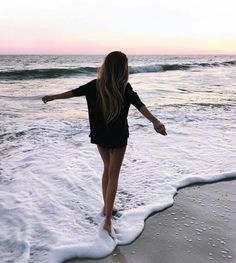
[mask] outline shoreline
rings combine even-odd
[[[92,263],[96,262],[105,263],[159,263],[183,263],[187,262],[196,263],[219,262],[223,263],[226,262],[233,263],[236,256],[236,249],[234,245],[236,241],[236,202],[236,178],[207,183],[199,183],[180,188],[174,197],[174,204],[171,206],[150,216],[146,219],[144,229],[140,236],[129,245],[117,246],[110,256],[100,259],[72,259],[64,261],[64,263],[76,263],[83,262]]]

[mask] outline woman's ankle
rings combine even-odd
[[[105,219],[104,226],[103,225],[104,230],[106,230],[109,234],[111,231],[111,220],[109,220]]]
[[[110,223],[112,219],[112,215],[109,215],[109,214],[105,216],[105,223]]]
[[[115,216],[117,214],[118,210],[116,207],[113,207],[112,214],[112,216]],[[106,211],[104,206],[103,211],[103,215],[106,216],[105,210]]]

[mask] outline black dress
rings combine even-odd
[[[72,90],[73,96],[86,96],[87,103],[88,107],[89,120],[90,126],[90,132],[89,137],[91,137],[91,143],[97,144],[105,148],[119,148],[123,146],[127,145],[127,140],[129,136],[128,123],[127,118],[130,104],[134,105],[138,110],[144,105],[136,92],[134,92],[130,84],[128,83],[125,89],[124,98],[124,106],[118,118],[107,125],[105,124],[102,113],[99,106],[96,88],[96,78],[90,82],[77,88]]]

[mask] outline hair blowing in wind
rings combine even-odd
[[[118,117],[122,109],[123,103],[123,98],[125,90],[126,85],[128,81],[128,60],[125,54],[119,51],[115,51],[108,54],[105,59],[98,73],[97,89],[99,101],[101,106],[105,122],[108,124],[114,120]]]

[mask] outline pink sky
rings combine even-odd
[[[171,1],[165,0],[127,1],[123,0],[117,1],[112,0],[108,1],[104,0],[97,1],[87,0],[44,0],[38,1],[20,0],[10,0],[1,2],[0,17],[0,54],[103,54],[113,50],[122,50],[129,54],[236,54],[236,20],[235,16],[236,4],[235,0],[185,0]]]

